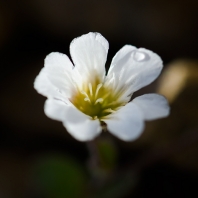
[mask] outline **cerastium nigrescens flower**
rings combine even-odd
[[[72,41],[70,47],[70,52],[74,65],[66,55],[56,52],[51,53],[46,57],[44,67],[39,74],[34,82],[34,86],[37,91],[48,98],[45,103],[44,110],[47,116],[53,119],[61,121],[69,133],[78,140],[83,141],[91,140],[101,133],[102,129],[101,123],[106,123],[108,131],[123,140],[128,141],[133,140],[140,136],[144,128],[144,121],[165,117],[169,114],[169,107],[167,101],[163,96],[156,94],[147,94],[137,97],[131,101],[130,100],[133,93],[143,87],[149,84],[157,78],[161,71],[163,66],[161,58],[156,54],[149,50],[142,48],[137,49],[136,47],[130,45],[126,45],[117,52],[112,61],[108,72],[106,76],[105,66],[109,45],[107,40],[100,33],[89,33],[77,38]]]

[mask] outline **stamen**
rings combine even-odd
[[[106,109],[102,112],[113,113],[117,111],[115,111],[110,108]]]
[[[82,94],[86,96],[86,98],[89,98],[88,94],[84,91],[81,91]]]
[[[101,104],[103,101],[103,99],[102,98],[98,98],[94,104],[95,105],[100,102]]]
[[[94,116],[93,119],[95,120],[99,117],[96,116]]]
[[[92,88],[92,84],[90,82],[88,85],[91,97],[93,95]]]
[[[84,101],[89,101],[91,103],[90,99],[86,97],[85,99],[84,97]]]
[[[97,85],[96,93],[95,94],[95,98],[97,98],[98,93],[100,89],[102,86],[101,82],[100,84]]]
[[[91,101],[88,95],[85,91],[81,91],[82,94],[86,96],[84,99],[84,101],[89,101],[91,104]]]

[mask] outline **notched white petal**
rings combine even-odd
[[[105,74],[105,65],[109,46],[108,42],[101,34],[97,33],[89,33],[84,35],[83,35],[73,40],[70,45],[70,53],[73,61],[80,74],[85,78],[87,77],[91,78],[95,78],[96,76],[102,79],[104,79],[103,78]]]
[[[131,102],[134,103],[139,107],[143,114],[145,120],[152,120],[161,118],[166,117],[168,116],[170,112],[170,108],[166,99],[166,98],[160,95],[156,94],[146,94],[135,98],[135,99]]]
[[[50,89],[56,90],[58,91],[57,96],[60,92],[65,97],[70,97],[72,93],[72,90],[74,90],[76,85],[75,84],[73,79],[75,79],[77,75],[76,76],[76,71],[72,68],[74,68],[71,62],[67,56],[63,54],[56,52],[52,52],[54,53],[51,53],[46,57],[44,67],[41,71],[36,80],[37,81],[39,81],[34,84],[36,84],[35,88],[40,91],[44,90],[45,85],[46,87],[49,86],[45,89],[52,90]],[[48,97],[52,96],[46,93],[46,92],[42,94],[45,95]],[[56,93],[53,93],[53,97],[57,98]],[[42,85],[42,88],[37,87]]]
[[[127,89],[126,95],[128,95],[149,84],[155,80],[159,75],[163,67],[161,58],[155,53],[149,50],[142,48],[137,49],[136,47],[128,45],[127,45],[117,52],[117,53],[113,59],[108,74],[107,78],[109,78],[114,74],[116,79],[119,79],[120,81],[118,85],[119,87],[127,86],[128,91]]]

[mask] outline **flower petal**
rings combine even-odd
[[[121,108],[121,109],[114,113],[109,115],[104,121],[107,125],[107,130],[108,128],[109,132],[121,139],[121,140],[128,141],[134,140],[138,138],[141,134],[144,128],[143,116],[141,112],[138,107],[134,104],[132,103],[128,103],[128,104]]]
[[[51,99],[46,100],[45,106],[44,109],[46,115],[52,119],[59,120],[57,121],[62,121],[68,132],[75,138],[80,141],[88,141],[93,139],[98,135],[99,135],[102,130],[102,129],[98,120],[93,120],[89,117],[81,112],[77,109],[71,104],[69,105],[63,102],[64,101],[56,100],[51,98]]]
[[[127,86],[128,90],[126,94],[130,94],[145,86],[149,84],[157,78],[161,71],[163,64],[162,66],[162,61],[160,57],[156,54],[149,50],[142,48],[137,49],[136,47],[128,45],[125,45],[124,47],[120,49],[114,57],[111,64],[108,74],[107,79],[111,79],[113,75],[116,80],[117,78],[119,82],[118,87]]]
[[[41,70],[34,83],[34,86],[37,91],[41,94],[48,97],[59,97],[60,93],[65,96],[69,97],[71,93],[71,88],[73,88],[74,84],[72,80],[71,76],[74,76],[75,72],[74,72],[72,63],[66,55],[56,52],[52,53],[51,53],[46,57],[45,61],[45,65],[43,69]]]
[[[143,114],[145,120],[153,120],[158,118],[162,118],[168,116],[170,111],[170,108],[166,99],[166,98],[160,95],[156,94],[146,94],[135,98],[132,102],[133,103],[134,103],[139,107]]]
[[[72,41],[70,47],[70,53],[75,66],[78,70],[81,75],[84,75],[84,78],[88,77],[87,76],[91,77],[95,78],[95,76],[93,77],[93,73],[96,73],[97,77],[103,79],[103,78],[105,74],[105,65],[109,46],[108,42],[101,34],[97,33],[89,33],[77,38]]]

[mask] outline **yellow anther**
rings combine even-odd
[[[103,99],[102,98],[99,98],[95,101],[94,105],[96,105],[98,103],[102,103],[103,101]]]
[[[97,85],[96,93],[95,94],[95,98],[97,98],[98,93],[100,89],[102,86],[101,82],[100,84]]]

